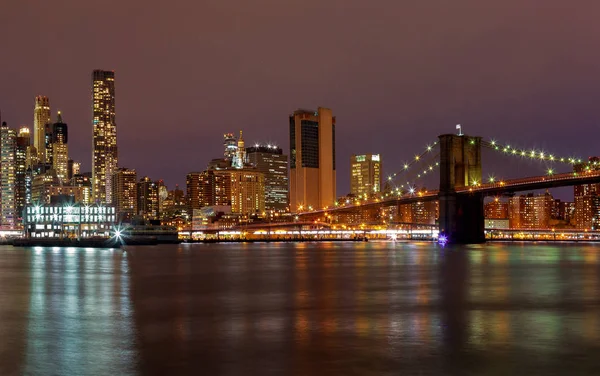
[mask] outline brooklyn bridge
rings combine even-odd
[[[415,156],[410,163],[404,164],[399,172],[389,176],[390,182],[399,175],[416,167],[418,171],[415,179],[431,173],[439,167],[439,188],[435,190],[419,190],[409,184],[400,184],[389,193],[379,198],[354,200],[349,200],[326,208],[308,208],[297,213],[296,219],[303,222],[346,223],[358,219],[364,222],[373,222],[387,219],[389,224],[394,224],[394,216],[385,213],[397,213],[400,206],[418,202],[439,202],[439,233],[444,235],[450,241],[456,243],[480,243],[485,241],[484,220],[484,197],[489,196],[509,195],[518,192],[595,183],[600,183],[600,171],[594,166],[597,162],[561,157],[541,151],[515,148],[508,145],[502,145],[494,141],[485,140],[481,137],[458,134],[443,134],[421,154]],[[520,157],[559,164],[569,165],[571,172],[558,173],[550,169],[542,176],[531,176],[507,180],[497,180],[490,177],[486,183],[482,178],[482,167],[481,158],[482,148],[494,150],[508,158]],[[427,158],[431,164],[423,168],[421,164]],[[573,165],[583,166],[577,172],[573,172]]]

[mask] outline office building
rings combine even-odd
[[[35,148],[37,153],[36,158],[37,162],[42,163],[46,163],[46,144],[47,128],[51,121],[51,113],[49,101],[49,98],[45,96],[35,96],[34,119],[34,136],[33,145]]]
[[[0,228],[7,230],[11,230],[16,228],[17,221],[16,208],[16,191],[15,187],[16,183],[16,131],[8,127],[5,121],[1,123],[0,130],[0,213]]]
[[[113,177],[115,206],[119,222],[125,221],[128,222],[138,213],[137,182],[137,175],[135,169],[118,168]]]
[[[382,192],[382,178],[381,159],[379,154],[366,154],[364,155],[352,155],[350,164],[351,172],[350,190],[353,195],[367,198]]]
[[[297,110],[289,118],[290,154],[290,211],[295,212],[313,208],[322,208],[332,206],[336,198],[336,170],[335,147],[335,119],[330,109],[319,107],[317,111],[307,110]]]
[[[68,182],[70,173],[69,172],[68,141],[68,126],[62,121],[62,117],[59,110],[57,117],[57,122],[53,124],[51,138],[52,162],[53,169],[55,170],[60,181],[64,183]]]
[[[258,171],[249,169],[238,169],[229,171],[231,183],[231,212],[242,214],[256,214],[261,215],[265,210],[265,189],[264,174]]]
[[[154,220],[159,219],[159,186],[158,182],[153,181],[148,177],[143,177],[137,184],[137,197],[138,201],[137,205],[138,215],[147,220]]]
[[[258,171],[264,174],[265,198],[265,209],[281,212],[287,210],[289,204],[288,177],[288,156],[282,153],[282,149],[274,145],[261,146],[257,146],[246,148],[247,160]]]
[[[93,118],[93,145],[92,168],[92,181],[94,201],[100,203],[112,203],[112,193],[111,178],[117,167],[118,161],[117,138],[117,129],[115,115],[115,84],[113,71],[94,70],[92,76]]]

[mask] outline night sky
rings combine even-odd
[[[452,133],[459,122],[467,133],[506,141],[513,145],[584,157],[600,154],[597,129],[600,122],[600,1],[511,0],[495,1],[299,0],[150,0],[56,1],[2,0],[0,7],[0,105],[3,119],[15,128],[22,124],[32,126],[34,95],[49,95],[54,117],[58,108],[69,125],[70,156],[82,162],[84,172],[91,169],[91,73],[93,69],[115,70],[119,166],[137,169],[138,175],[164,179],[171,189],[176,182],[184,186],[186,172],[203,170],[210,159],[222,155],[222,133],[243,130],[247,143],[274,142],[288,151],[288,115],[297,108],[331,107],[337,117],[338,194],[348,193],[349,156],[353,153],[382,153],[386,174],[421,150],[441,133]],[[517,160],[510,167],[484,155],[484,175],[507,176],[531,167]],[[544,173],[542,166],[530,174]]]

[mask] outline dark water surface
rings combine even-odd
[[[486,246],[441,249],[430,243],[370,243],[235,244],[189,245],[127,248],[127,253],[117,250],[0,247],[0,376],[9,375],[486,375],[600,375],[600,245],[495,244]]]

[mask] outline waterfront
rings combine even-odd
[[[0,375],[142,375],[149,374],[264,375],[376,375],[419,374],[423,375],[600,374],[600,244],[493,244],[442,249],[432,243],[341,243],[189,244],[125,248],[127,251],[102,249],[0,247]]]

